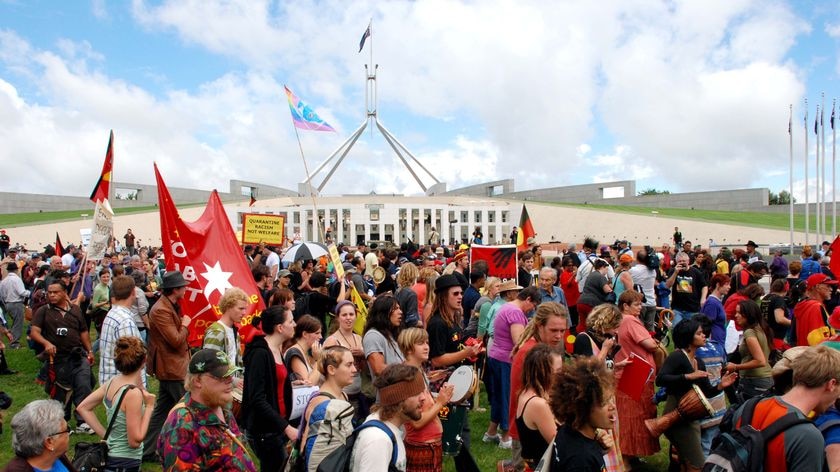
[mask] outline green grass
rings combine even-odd
[[[628,213],[650,216],[655,216],[704,221],[712,223],[716,223],[789,230],[789,213],[776,213],[709,210],[697,210],[677,208],[661,208],[592,204],[574,204],[539,201],[540,204],[552,205],[604,211]],[[799,231],[805,231],[805,215],[794,214],[794,230]],[[817,218],[812,213],[810,217],[811,223],[810,227],[813,232],[816,225]],[[830,224],[830,218],[825,220]]]
[[[43,212],[18,213],[14,214],[0,214],[0,226],[7,227],[23,226],[33,224],[48,223],[77,220],[81,219],[83,214],[87,215],[85,219],[92,218],[94,208],[91,206],[90,208],[74,210]],[[116,215],[118,215],[158,211],[157,205],[150,205],[150,206],[119,208],[114,209]],[[184,205],[178,204],[179,208],[186,208],[204,205],[204,203],[193,203]]]
[[[10,422],[13,415],[31,401],[46,398],[43,387],[34,382],[40,364],[29,349],[6,350],[7,359],[11,368],[18,371],[16,375],[0,377],[0,389],[8,393],[13,399],[13,406],[4,413],[4,431],[0,438],[0,466],[4,465],[12,459],[11,436]],[[484,389],[482,387],[479,404],[486,411],[471,411],[468,415],[471,427],[471,451],[481,471],[495,471],[497,461],[510,458],[510,451],[501,449],[495,444],[482,443],[481,439],[489,422],[489,407]],[[639,472],[650,472],[667,470],[667,457],[663,451],[646,459],[644,465],[633,470]],[[72,456],[73,447],[77,442],[95,440],[96,436],[72,434],[70,438],[68,456]],[[444,468],[445,472],[456,472],[452,457],[444,457]],[[143,471],[160,471],[160,465],[144,463]],[[104,407],[99,407],[97,413],[101,422],[105,422]],[[157,392],[157,381],[149,377],[151,391]],[[663,447],[662,451],[666,450],[667,442],[663,436],[661,440]],[[71,427],[75,427],[75,421],[71,419]]]

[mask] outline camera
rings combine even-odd
[[[59,327],[57,328],[56,329],[56,336],[62,337],[66,337],[67,336],[69,331],[68,328],[64,327]]]

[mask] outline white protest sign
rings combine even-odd
[[[292,410],[289,419],[293,420],[301,417],[308,403],[310,397],[320,389],[316,386],[294,386],[292,394]]]
[[[93,225],[91,229],[91,233],[90,242],[88,248],[88,260],[97,260],[102,259],[107,251],[109,240],[113,231],[113,213],[110,212],[108,207],[102,205],[101,202],[97,202],[94,212]]]

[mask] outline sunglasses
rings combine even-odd
[[[219,377],[213,374],[209,373],[207,373],[207,375],[222,383],[227,384],[232,384],[234,379],[232,375],[231,376],[223,377]]]

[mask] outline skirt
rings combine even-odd
[[[442,472],[443,453],[442,450],[442,441],[431,443],[414,442],[405,440],[404,443],[406,451],[406,472]]]
[[[620,390],[616,390],[616,403],[621,429],[621,434],[619,439],[622,455],[640,457],[653,455],[660,451],[660,445],[658,438],[654,438],[645,426],[644,421],[656,417],[656,406],[652,401],[654,390],[653,382],[649,382],[645,385],[640,401],[635,400]]]

